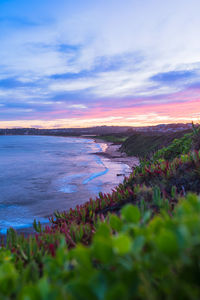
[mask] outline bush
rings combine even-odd
[[[154,161],[159,159],[172,160],[182,154],[187,154],[190,150],[192,146],[192,134],[185,134],[182,138],[178,139],[174,139],[174,141],[167,147],[165,147],[159,150],[154,154],[153,159]]]
[[[0,299],[28,299],[32,300],[57,299],[95,300],[106,299],[112,300],[125,299],[200,299],[200,293],[200,221],[200,199],[195,195],[190,194],[185,198],[180,200],[180,204],[175,209],[171,218],[163,209],[160,215],[152,218],[150,213],[146,212],[142,217],[138,208],[129,204],[123,207],[120,217],[110,214],[102,221],[97,224],[97,230],[89,247],[78,244],[75,248],[68,250],[63,236],[60,237],[59,244],[54,256],[47,254],[43,255],[42,260],[43,270],[41,274],[39,269],[32,261],[22,267],[20,261],[16,261],[16,256],[9,251],[1,250],[0,255],[1,264],[0,271]]]
[[[158,159],[172,160],[177,157],[181,155],[186,154],[191,150],[197,150],[197,152],[200,148],[200,126],[195,126],[193,123],[192,126],[193,128],[192,133],[185,134],[182,138],[176,139],[174,139],[170,145],[166,147],[164,147],[157,151],[153,156],[152,160],[155,161],[160,160]]]

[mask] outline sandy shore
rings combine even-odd
[[[139,165],[139,160],[137,157],[131,156],[127,156],[126,153],[123,153],[119,151],[119,149],[121,145],[110,143],[112,142],[107,142],[99,139],[95,139],[95,142],[102,145],[103,152],[98,152],[94,154],[98,154],[97,155],[106,157],[113,161],[118,162],[120,162],[128,165],[131,169]]]

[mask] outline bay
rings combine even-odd
[[[110,161],[109,159],[92,154],[102,151],[102,145],[94,142],[92,139],[71,137],[35,136],[0,136],[0,232],[4,233],[10,227],[19,228],[30,227],[34,219],[44,223],[48,222],[48,218],[56,210],[62,211],[67,210],[85,202],[91,197],[95,198],[99,192],[108,192],[123,180],[123,177],[116,176],[117,173],[123,173],[128,174],[130,170],[128,166],[121,163]]]

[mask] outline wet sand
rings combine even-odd
[[[119,162],[125,164],[126,164],[132,169],[137,166],[139,165],[139,158],[132,156],[127,156],[126,153],[123,153],[119,150],[121,145],[119,144],[114,144],[110,142],[106,142],[100,139],[95,139],[95,142],[102,145],[102,148],[103,152],[98,152],[93,154],[106,157],[108,158],[112,161]]]

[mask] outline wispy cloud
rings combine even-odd
[[[112,115],[112,107],[119,109],[131,109],[133,114],[136,107],[144,107],[167,104],[188,102],[197,99],[200,86],[200,42],[199,37],[200,20],[199,16],[200,4],[198,0],[182,1],[180,6],[180,0],[162,2],[157,0],[141,1],[123,0],[81,1],[48,0],[18,1],[5,1],[0,3],[0,108],[0,117],[11,121],[18,118],[19,123],[24,112],[24,119],[27,114],[30,119],[39,121],[49,119],[56,120],[56,124],[61,124],[65,119],[74,118],[82,122],[89,118],[93,121],[92,115],[99,109],[105,122],[119,122],[112,119],[104,119],[104,112]],[[161,121],[169,120],[155,111],[149,114],[149,119]],[[142,123],[142,114],[138,115],[136,111],[131,120],[127,114],[127,123],[136,118]],[[198,102],[195,110],[200,110]]]
[[[70,105],[67,107],[74,109],[85,109],[88,107],[86,105],[80,104],[72,104],[74,105]]]

